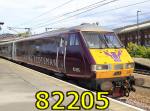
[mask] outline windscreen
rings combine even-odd
[[[112,32],[113,33],[105,33],[91,32],[82,32],[83,35],[86,41],[89,48],[119,48],[123,47],[123,46],[116,35]]]

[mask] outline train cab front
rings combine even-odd
[[[134,62],[130,56],[117,37],[113,32],[93,32],[87,31],[89,32],[82,32],[85,39],[87,43],[89,51],[91,55],[95,62],[95,64],[92,64],[91,67],[92,72],[95,74],[95,78],[96,84],[100,90],[107,91],[114,97],[127,96],[129,96],[129,92],[131,91],[135,91],[134,87],[133,86],[135,82],[134,83],[134,78],[132,74],[134,70]]]
[[[96,77],[95,78],[96,85],[98,86],[97,88],[103,91],[108,91],[110,95],[112,95],[114,97],[129,96],[130,91],[135,91],[135,88],[132,86],[135,84],[135,80],[132,74],[133,72],[133,68],[131,68],[125,69],[125,66],[129,64],[100,64],[102,65],[98,64],[96,65],[92,65],[92,68],[91,68],[94,73]],[[116,67],[122,67],[121,69],[119,68],[120,69],[117,68],[116,70]],[[132,66],[130,66],[128,67],[133,67],[133,64],[131,63]]]

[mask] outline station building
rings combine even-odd
[[[150,20],[148,21],[147,21],[137,24],[139,25],[135,24],[131,25],[115,29],[114,30],[117,34],[119,37],[119,38],[126,47],[129,42],[136,43],[136,44],[148,47],[150,47]]]

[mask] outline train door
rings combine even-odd
[[[56,69],[60,72],[65,73],[66,71],[65,61],[66,57],[66,44],[67,42],[65,38],[64,37],[60,37],[60,43],[58,47],[57,48],[57,60],[56,58],[57,62],[56,60],[57,66],[58,69]]]
[[[68,41],[66,51],[66,72],[68,76],[75,77],[85,77],[85,63],[83,55],[84,52],[81,45],[79,37],[79,33],[70,33],[68,39]]]

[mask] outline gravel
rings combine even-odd
[[[142,87],[138,86],[134,86],[136,90],[136,92],[131,92],[129,97],[123,97],[119,99],[125,100],[123,99],[127,100],[125,102],[131,105],[141,108],[145,110],[150,111],[150,76],[142,75],[138,74],[134,74],[135,78],[143,78],[145,81],[144,85]]]

